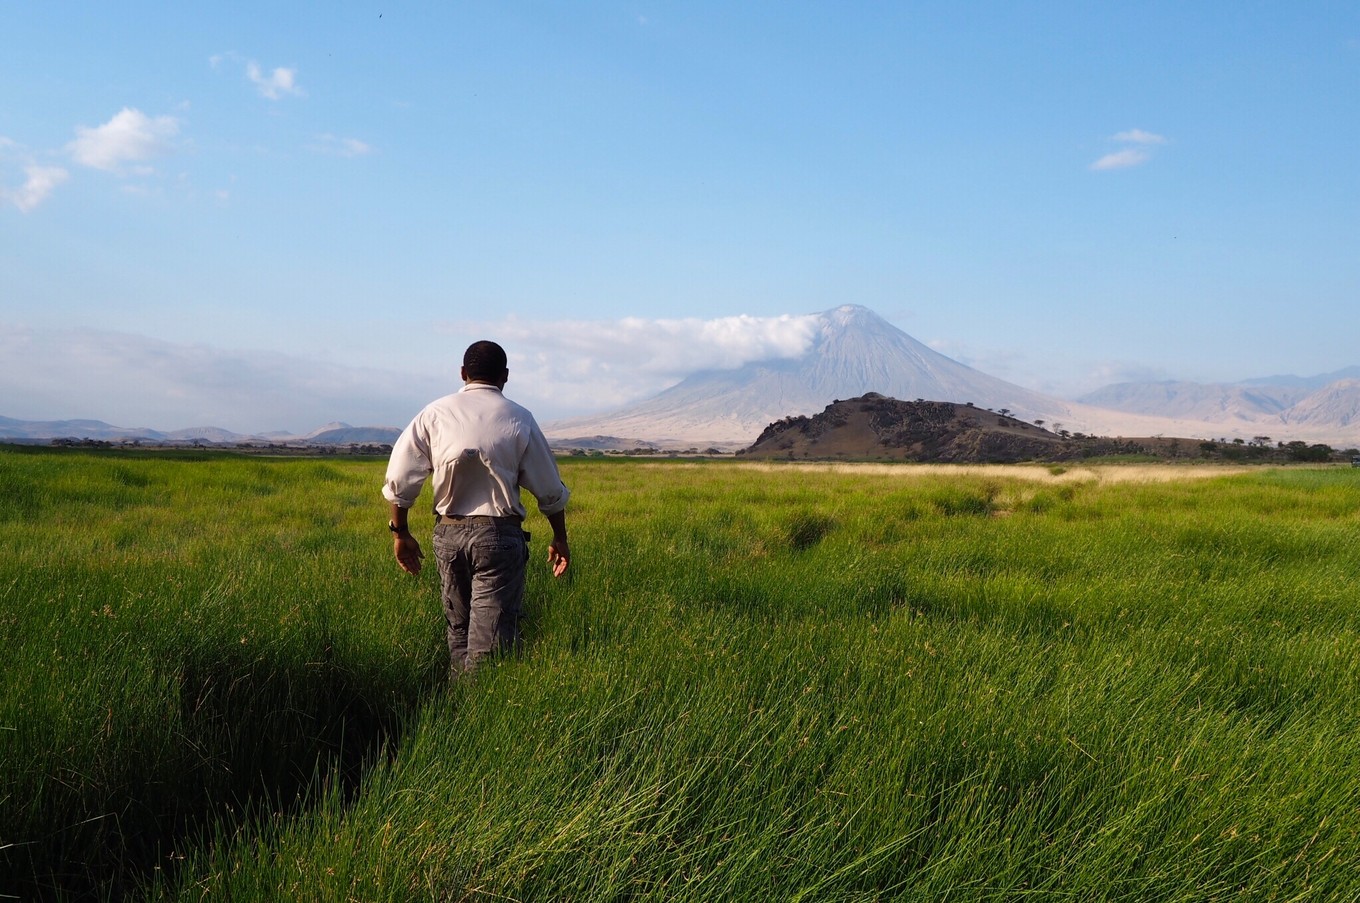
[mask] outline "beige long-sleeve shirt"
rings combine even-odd
[[[418,498],[426,480],[433,474],[434,511],[446,516],[525,516],[526,510],[520,499],[520,487],[528,490],[537,501],[540,512],[549,516],[565,510],[569,496],[546,439],[529,410],[506,398],[496,386],[484,383],[466,383],[459,392],[438,399],[425,407],[402,432],[392,449],[383,490],[384,498],[400,507],[410,508]]]

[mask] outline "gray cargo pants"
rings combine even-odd
[[[446,620],[451,676],[475,669],[479,661],[494,650],[510,651],[517,648],[521,641],[519,624],[522,613],[529,537],[518,519],[475,516],[448,519],[441,516],[435,527],[434,547],[442,583],[442,597]]]

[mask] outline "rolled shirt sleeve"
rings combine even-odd
[[[531,428],[519,475],[519,484],[530,491],[537,501],[540,513],[548,517],[566,509],[570,493],[561,479],[556,460],[546,439],[537,424],[531,421]]]
[[[419,497],[425,482],[432,471],[432,461],[428,438],[421,426],[421,418],[417,417],[403,431],[395,442],[389,461],[382,492],[385,499],[403,508],[411,508]]]

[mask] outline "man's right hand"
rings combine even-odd
[[[394,535],[394,555],[400,567],[405,571],[413,575],[418,575],[422,566],[423,552],[418,541],[410,532],[402,532]]]
[[[553,537],[548,547],[548,561],[551,572],[555,578],[560,578],[568,570],[570,554],[567,538],[566,516],[563,510],[547,516],[553,531]]]

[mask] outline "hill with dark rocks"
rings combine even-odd
[[[1053,430],[1009,416],[1009,412],[980,409],[972,405],[923,400],[903,401],[871,392],[849,400],[837,400],[814,416],[791,416],[769,424],[752,445],[737,454],[755,459],[891,461],[969,463],[1055,462],[1114,455],[1133,455],[1167,459],[1206,459],[1244,461],[1329,460],[1333,451],[1326,446],[1294,443],[1273,447],[1266,444],[1158,437],[1134,439],[1097,437],[1070,433],[1053,423]]]
[[[897,460],[927,462],[1008,462],[1065,458],[1063,437],[1038,426],[1001,414],[962,404],[934,401],[903,401],[871,392],[849,400],[836,400],[818,415],[787,417],[768,425],[753,445],[740,454],[755,458],[873,460]]]

